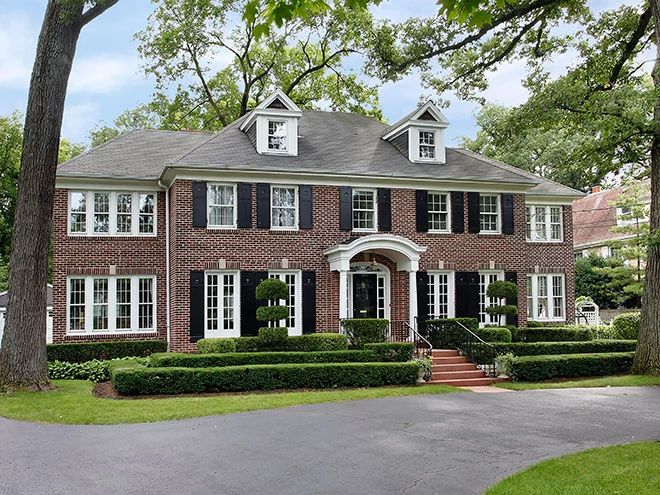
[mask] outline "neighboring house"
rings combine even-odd
[[[636,223],[637,219],[625,218],[630,215],[630,210],[625,208],[617,207],[613,204],[620,195],[625,192],[625,187],[603,190],[599,187],[594,187],[588,195],[573,202],[573,232],[574,252],[576,257],[586,257],[593,254],[606,258],[616,256],[616,247],[612,245],[613,241],[620,241],[632,238],[632,234],[621,232],[613,232],[613,227],[629,225]],[[650,204],[650,195],[644,198],[645,203]],[[648,219],[639,219],[640,223],[648,222]]]
[[[521,326],[531,319],[550,322],[574,321],[574,291],[571,204],[581,193],[469,151],[445,147],[446,118],[430,101],[391,126],[364,116],[340,112],[302,111],[279,90],[248,114],[217,133],[150,131],[131,131],[59,166],[54,215],[54,338],[56,342],[128,338],[168,338],[172,350],[191,351],[199,338],[257,334],[255,287],[263,279],[276,276],[288,284],[290,316],[282,323],[292,335],[318,331],[339,331],[341,318],[378,317],[415,326],[418,318],[472,316],[486,324],[498,321],[485,313],[487,284],[503,278],[518,283]]]
[[[49,283],[47,286],[47,308],[46,333],[46,343],[53,343],[53,286]],[[0,345],[1,347],[6,317],[8,296],[8,292],[6,291],[0,293]]]

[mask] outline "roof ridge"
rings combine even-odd
[[[525,178],[537,180],[545,180],[535,174],[523,170],[519,168],[491,158],[481,154],[462,148],[452,148],[451,149],[459,153],[470,156],[482,162],[502,169],[508,171]],[[542,182],[538,182],[539,185]]]

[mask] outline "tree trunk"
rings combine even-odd
[[[62,119],[67,86],[78,39],[82,25],[80,21],[84,2],[62,2],[58,0],[49,0],[41,30],[30,85],[26,115],[10,265],[8,311],[0,358],[0,388],[27,388],[49,389],[46,353],[46,295],[49,249],[56,170]]]
[[[654,118],[653,137],[651,153],[651,196],[650,219],[650,242],[648,248],[648,256],[642,305],[640,330],[638,338],[638,343],[633,364],[633,372],[640,374],[653,374],[660,375],[660,99],[656,99],[654,106]],[[656,59],[653,71],[653,80],[656,91],[660,91],[660,0],[651,0],[651,4],[655,28],[656,50]]]

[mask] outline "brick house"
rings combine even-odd
[[[302,111],[279,90],[248,114],[217,133],[153,131],[131,131],[59,166],[54,215],[54,341],[59,342],[135,338],[168,339],[171,350],[190,351],[199,338],[257,334],[255,287],[265,277],[280,277],[290,287],[289,318],[281,323],[294,335],[317,331],[339,331],[341,318],[379,317],[409,324],[431,317],[475,316],[484,324],[497,323],[485,313],[487,284],[502,278],[519,285],[520,326],[530,319],[552,322],[573,321],[572,203],[581,193],[469,151],[444,146],[444,132],[449,122],[430,101],[391,126],[370,118],[349,113]],[[543,240],[531,235],[544,230]]]

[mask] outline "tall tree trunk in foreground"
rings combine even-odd
[[[46,297],[48,253],[51,230],[56,170],[63,112],[68,81],[81,28],[119,0],[99,0],[86,10],[84,0],[49,0],[39,38],[30,85],[26,114],[16,210],[10,260],[9,295],[6,325],[0,353],[0,388],[23,388],[48,389],[45,331],[46,323]]]
[[[651,154],[651,175],[650,242],[648,248],[648,253],[642,306],[640,330],[637,348],[633,364],[633,372],[641,374],[660,374],[660,98],[656,95],[653,120],[654,124]],[[656,50],[656,59],[652,75],[656,91],[660,92],[660,0],[651,0],[651,4],[655,28]]]

